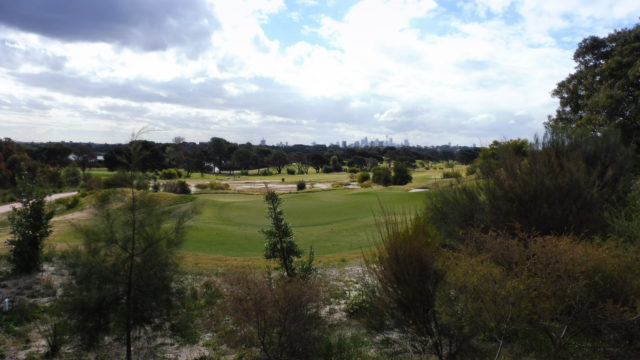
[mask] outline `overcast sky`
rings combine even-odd
[[[516,0],[439,1],[327,0],[0,0],[0,136],[20,141],[65,141],[125,142],[132,132],[144,127],[155,130],[144,135],[144,139],[167,142],[177,135],[196,142],[219,136],[234,142],[301,143],[331,143],[389,136],[398,141],[407,138],[412,144],[435,145],[447,143],[487,145],[491,140],[532,136],[543,131],[542,124],[558,105],[549,93],[575,68],[571,57],[580,40],[589,35],[603,36],[616,29],[632,27],[640,17],[640,1]]]

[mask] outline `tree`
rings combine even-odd
[[[224,139],[216,137],[212,137],[209,142],[207,149],[209,156],[209,160],[211,160],[214,166],[214,173],[217,167],[218,172],[222,169],[224,162],[229,160],[231,158],[230,151],[230,143]]]
[[[88,347],[98,346],[103,335],[114,332],[124,334],[127,360],[132,358],[132,337],[133,331],[155,323],[159,317],[168,316],[173,306],[173,280],[177,270],[175,251],[184,239],[184,225],[191,215],[190,208],[178,208],[159,203],[161,199],[146,190],[135,191],[136,170],[145,156],[141,142],[133,141],[128,146],[129,159],[128,168],[129,190],[125,192],[119,191],[104,192],[98,196],[92,223],[78,228],[83,238],[83,251],[73,258],[74,281],[69,292],[68,307],[74,322],[74,327],[84,345]]]
[[[391,185],[392,181],[392,177],[391,172],[388,167],[377,166],[372,169],[373,176],[372,174],[372,182],[386,187],[387,186]]]
[[[93,150],[91,146],[87,145],[78,145],[73,152],[76,157],[76,162],[84,174],[87,168],[91,166],[93,162],[97,159],[97,153]]]
[[[236,167],[242,170],[248,170],[254,162],[255,155],[252,149],[243,146],[238,148],[232,155],[232,161]]]
[[[582,40],[575,52],[573,57],[577,64],[575,72],[559,83],[552,94],[559,99],[560,105],[554,117],[550,117],[545,126],[552,128],[582,128],[597,134],[607,128],[616,128],[620,130],[626,144],[636,144],[636,151],[640,150],[640,107],[640,23],[630,29],[618,30],[603,38],[592,36]]]
[[[316,173],[319,173],[322,167],[328,164],[327,160],[326,159],[322,154],[318,153],[313,153],[308,156],[309,162],[311,166],[315,169]]]
[[[265,244],[265,259],[276,259],[285,275],[289,277],[296,277],[296,270],[294,264],[294,258],[301,258],[301,252],[293,239],[293,233],[289,225],[285,220],[281,209],[282,201],[275,191],[268,191],[265,197],[265,201],[268,206],[268,217],[271,223],[271,227],[265,230],[261,230],[267,240]]]
[[[409,168],[403,163],[395,163],[393,168],[392,181],[393,185],[405,185],[412,181],[412,177]]]
[[[277,150],[272,153],[269,160],[270,165],[276,168],[278,174],[281,174],[281,172],[284,166],[285,166],[289,163],[289,159],[287,155],[283,151],[279,150]]]
[[[6,242],[10,248],[10,255],[9,260],[15,273],[24,274],[31,273],[39,270],[42,260],[41,256],[44,240],[51,234],[51,226],[50,221],[53,216],[53,212],[46,210],[45,194],[41,191],[37,189],[33,182],[21,182],[19,185],[19,200],[22,206],[19,209],[14,207],[8,217],[11,229],[11,238]]]
[[[295,159],[298,174],[308,174],[308,167],[309,167],[307,158],[307,154],[300,152],[295,152],[292,157],[294,161]]]

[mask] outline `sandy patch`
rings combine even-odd
[[[60,193],[51,195],[46,197],[47,202],[48,201],[53,201],[57,199],[68,197],[72,196],[77,194],[77,192],[68,192],[66,193]],[[20,208],[22,205],[18,202],[14,203],[12,203],[0,206],[0,214],[5,213],[11,211],[13,207]]]

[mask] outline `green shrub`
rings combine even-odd
[[[209,188],[207,187],[209,187],[207,183],[197,183],[199,184],[195,184],[195,188],[199,190],[205,190]]]
[[[131,186],[131,179],[129,174],[123,171],[120,171],[108,178],[103,181],[103,186],[105,189],[116,188],[125,188]]]
[[[179,181],[171,182],[167,182],[162,185],[162,188],[164,192],[168,192],[176,194],[190,194],[191,190],[187,182],[183,180],[177,180]]]
[[[392,184],[392,178],[390,168],[386,167],[377,166],[372,169],[373,176],[372,177],[372,182],[376,184],[384,186],[388,186]]]
[[[357,176],[357,182],[361,184],[365,182],[370,180],[370,174],[367,172],[360,172]]]
[[[165,180],[172,180],[180,178],[182,178],[183,174],[181,170],[173,168],[171,169],[165,169],[161,170],[159,174],[159,178]]]
[[[296,184],[297,191],[305,190],[306,188],[306,182],[303,180],[299,180]]]
[[[103,180],[99,177],[92,177],[88,179],[87,179],[85,183],[85,189],[89,191],[98,190],[102,189],[103,187]]]
[[[393,168],[392,183],[395,185],[405,185],[411,182],[412,178],[409,168],[404,164],[400,163],[396,163]]]
[[[72,187],[76,187],[81,184],[82,178],[82,174],[78,167],[74,164],[66,168],[62,171],[62,177],[66,185]]]
[[[465,171],[466,176],[471,176],[476,174],[477,172],[477,166],[474,161],[474,163],[470,164],[466,169],[466,173]]]
[[[207,185],[210,190],[229,190],[230,188],[230,184],[214,181],[211,182],[210,181]]]
[[[454,170],[450,170],[452,171],[447,171],[443,172],[442,178],[445,179],[457,179],[462,177],[462,175],[460,171]]]
[[[348,169],[348,173],[353,174],[357,174],[359,171],[359,169],[355,167],[349,167]]]
[[[296,174],[296,170],[292,168],[286,168],[286,173],[289,175],[294,175]]]
[[[268,169],[264,169],[260,171],[260,175],[263,176],[270,176],[274,174]]]

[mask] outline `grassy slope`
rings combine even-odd
[[[375,236],[375,224],[374,213],[379,214],[381,204],[390,210],[407,211],[415,211],[423,205],[425,194],[392,189],[382,190],[343,190],[286,194],[282,195],[284,202],[283,209],[285,217],[292,227],[297,241],[301,248],[306,251],[312,245],[318,255],[345,253],[358,251],[371,247],[371,241]],[[259,230],[268,226],[266,215],[266,206],[261,195],[225,194],[200,195],[197,201],[201,206],[203,212],[192,221],[187,233],[187,240],[183,248],[187,252],[235,257],[260,257],[263,252],[264,237]]]

